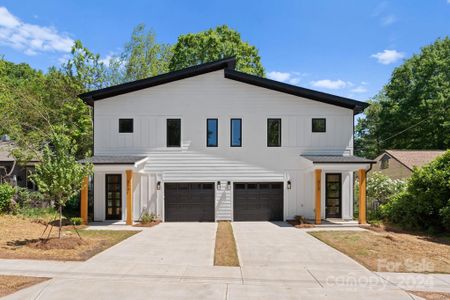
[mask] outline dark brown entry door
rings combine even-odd
[[[283,221],[283,182],[260,182],[258,183],[234,183],[233,205],[234,209],[234,221]]]
[[[106,214],[105,218],[108,220],[120,220],[122,217],[122,187],[121,183],[122,179],[121,174],[106,174]]]
[[[215,222],[215,194],[214,183],[210,182],[204,182],[202,183],[165,183],[164,195],[165,201],[165,221],[168,222],[172,221],[185,222]]]
[[[341,174],[337,174],[327,173],[326,176],[326,218],[341,218],[342,216],[341,210],[342,206],[342,189]]]

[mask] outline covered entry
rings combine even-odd
[[[233,203],[234,221],[283,221],[283,182],[260,182],[258,183],[234,183]]]
[[[165,220],[167,222],[173,221],[186,222],[194,222],[198,221],[203,222],[215,222],[215,196],[214,183],[208,182],[202,182],[200,183],[165,183],[164,195]]]

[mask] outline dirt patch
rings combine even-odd
[[[239,266],[239,262],[235,240],[232,227],[230,222],[219,222],[217,227],[215,247],[214,264],[216,266]]]
[[[152,227],[157,225],[161,223],[161,221],[157,220],[159,221],[154,221],[146,223],[138,223],[133,225],[133,227]]]
[[[425,239],[420,235],[382,231],[382,229],[376,232],[370,231],[324,231],[310,232],[311,235],[349,256],[373,271],[388,272],[436,273],[450,273],[450,246],[445,243],[441,243]]]
[[[49,278],[36,277],[16,276],[10,276],[0,275],[0,297],[2,297],[13,293],[21,289],[26,288],[41,282],[48,280]]]
[[[81,236],[81,240],[71,225],[64,228],[62,232],[61,239],[57,238],[57,229],[53,229],[47,241],[47,234],[43,235],[44,230],[46,226],[40,223],[31,221],[31,220],[3,214],[0,218],[0,258],[15,259],[32,259],[55,260],[71,260],[80,261],[85,260],[102,251],[137,233],[139,231],[120,231],[98,230],[86,230],[81,227],[78,231]]]
[[[449,300],[450,298],[450,293],[433,292],[415,291],[408,291],[408,292],[420,297],[421,297],[427,300]]]

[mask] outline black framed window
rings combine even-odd
[[[326,119],[324,118],[313,118],[312,121],[312,132],[326,132]]]
[[[207,119],[207,147],[217,147],[218,145],[218,119]]]
[[[270,147],[280,147],[281,145],[281,119],[279,118],[271,118],[267,119],[267,146]]]
[[[119,133],[133,133],[133,119],[119,119]]]
[[[230,146],[233,147],[241,147],[242,145],[242,119],[238,119],[234,118],[232,120],[231,118],[230,129]]]
[[[167,119],[167,129],[166,127],[167,133],[167,147],[180,147],[181,145],[181,119]]]

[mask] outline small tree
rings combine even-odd
[[[77,144],[69,135],[65,134],[67,130],[65,127],[60,127],[54,130],[50,138],[50,142],[45,146],[43,151],[42,162],[36,166],[36,169],[32,177],[33,182],[38,186],[40,191],[46,195],[51,199],[55,201],[55,205],[59,212],[59,228],[58,237],[61,238],[62,218],[62,210],[69,199],[78,193],[82,186],[83,178],[92,173],[92,164],[87,164],[83,165],[77,162],[76,158],[77,148]]]

